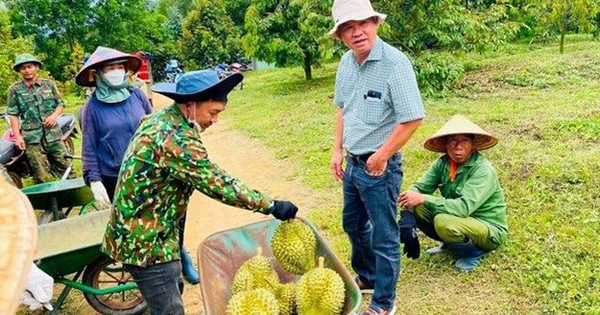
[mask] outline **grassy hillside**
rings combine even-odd
[[[479,268],[471,274],[456,274],[449,258],[423,256],[415,261],[403,258],[397,303],[401,314],[600,314],[600,246],[598,242],[600,226],[600,91],[600,43],[581,40],[567,45],[565,55],[558,54],[558,47],[513,46],[503,53],[464,56],[470,70],[461,81],[454,95],[443,99],[425,99],[427,119],[404,149],[405,188],[418,178],[435,158],[436,154],[424,150],[421,144],[455,113],[464,114],[500,139],[499,145],[484,153],[497,167],[507,200],[510,234],[507,244],[487,257]],[[234,92],[223,118],[232,118],[237,126],[276,150],[278,157],[292,161],[296,172],[306,184],[322,193],[327,203],[314,210],[310,217],[330,239],[341,258],[348,262],[349,244],[341,228],[341,185],[333,181],[329,171],[334,126],[333,87],[336,63],[315,70],[313,82],[304,81],[302,69],[279,69],[247,73],[244,90]],[[434,246],[434,242],[422,238],[422,247]]]

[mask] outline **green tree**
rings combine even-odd
[[[35,44],[36,55],[44,54],[48,57],[44,61],[45,68],[49,70],[53,77],[63,81],[65,77],[62,71],[76,42],[84,37],[88,31],[89,20],[88,16],[91,0],[7,0],[6,4],[10,11],[13,35],[22,36],[31,36]]]
[[[502,0],[492,4],[487,4],[481,1],[473,2],[476,10],[467,9],[465,4],[457,0],[378,0],[374,5],[383,12],[389,13],[383,28],[383,37],[387,38],[393,45],[400,47],[416,56],[427,50],[453,50],[480,51],[497,48],[512,40],[522,25],[509,20],[508,15],[511,5]]]
[[[230,16],[235,26],[240,28],[242,33],[245,33],[244,24],[245,26],[245,15],[248,8],[250,4],[250,0],[226,0],[225,2],[227,14]]]
[[[78,43],[74,43],[73,50],[70,55],[69,62],[65,67],[63,73],[65,74],[64,93],[77,93],[81,96],[85,95],[82,88],[76,86],[74,79],[76,75],[82,67],[82,62],[85,55],[84,48]]]
[[[302,65],[305,73],[306,80],[312,79],[312,66],[320,66],[321,61],[332,54],[333,41],[327,37],[327,32],[331,26],[330,10],[332,1],[326,0],[274,0],[268,1],[252,0],[246,14],[245,23],[246,33],[244,37],[244,47],[247,54],[251,57],[277,64],[277,66]]]
[[[160,0],[156,6],[155,11],[160,14],[167,17],[167,20],[163,23],[163,27],[166,32],[171,40],[176,40],[180,39],[182,32],[182,21],[185,16],[192,10],[194,4],[194,0]]]
[[[182,37],[180,41],[181,52],[186,62],[186,66],[201,67],[211,66],[215,63],[234,59],[240,53],[242,48],[239,33],[235,27],[231,19],[226,13],[225,7],[224,3],[207,0],[196,0],[193,8],[184,19],[182,25]]]
[[[81,44],[87,52],[92,52],[98,45],[106,46],[128,52],[151,49],[165,40],[166,36],[161,29],[162,22],[167,18],[151,10],[150,0],[7,0],[7,6],[10,11],[11,20],[14,35],[31,36],[35,44],[36,54],[44,54],[48,57],[44,62],[46,67],[54,77],[61,81],[67,80],[67,75],[64,71],[66,65],[70,63],[71,54],[77,43]]]
[[[538,3],[539,20],[538,27],[542,29],[541,35],[552,36],[559,35],[559,49],[560,53],[564,53],[564,46],[565,36],[569,30],[575,30],[581,32],[593,32],[597,27],[595,20],[600,11],[600,4],[598,0],[545,0]]]
[[[2,44],[0,46],[0,99],[3,103],[7,98],[7,91],[9,86],[20,79],[20,75],[12,69],[16,55],[27,52],[32,53],[34,52],[32,39],[20,37],[13,38],[11,34],[12,32],[12,28],[9,19],[9,15],[7,11],[0,9],[0,41]],[[6,104],[1,105],[5,106]]]
[[[165,16],[157,14],[150,10],[150,6],[147,0],[98,0],[91,9],[90,26],[85,43],[86,48],[94,48],[99,45],[106,46],[128,52],[134,52],[140,50],[150,50],[157,42],[161,42],[166,38],[166,34],[162,31],[161,26],[166,19]]]

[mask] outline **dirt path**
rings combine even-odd
[[[292,166],[286,161],[277,160],[272,152],[247,135],[231,128],[231,122],[227,120],[221,120],[203,133],[202,139],[209,152],[210,159],[228,172],[233,176],[242,180],[251,188],[268,193],[271,197],[291,200],[300,207],[299,215],[305,215],[308,210],[318,206],[319,200],[316,193],[305,187],[301,183],[292,173]],[[197,249],[202,240],[213,233],[270,218],[264,215],[238,209],[224,205],[205,196],[195,191],[191,198],[188,210],[184,244],[196,262]],[[183,296],[186,314],[204,314],[199,285],[187,285]],[[155,93],[153,101],[155,109],[171,104],[170,100]]]

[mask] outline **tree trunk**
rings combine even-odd
[[[563,24],[562,28],[561,26],[560,42],[560,46],[559,50],[562,55],[564,52],[564,42],[566,31],[566,24]]]
[[[304,62],[303,66],[305,74],[305,79],[308,80],[312,80],[312,74],[311,63],[312,59],[309,53],[308,52],[304,52]]]

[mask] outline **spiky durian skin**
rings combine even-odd
[[[280,311],[279,315],[291,315],[295,314],[296,306],[296,287],[295,283],[288,283],[286,284],[282,284],[275,287],[272,291],[274,294],[278,304]]]
[[[226,314],[231,315],[279,315],[279,308],[275,297],[272,292],[271,292],[266,289],[255,289],[253,290],[245,291],[234,294],[227,305]]]
[[[287,271],[294,274],[302,275],[315,266],[316,246],[316,239],[314,234],[310,227],[298,220],[292,220],[288,222],[283,222],[277,226],[271,241],[271,245],[274,256],[283,268]]]
[[[270,289],[280,283],[278,275],[274,270],[268,258],[261,255],[257,255],[244,262],[236,272],[231,286],[233,294],[243,291],[259,288],[263,288]]]
[[[302,276],[297,284],[297,296],[296,294],[297,310],[299,315],[339,315],[343,308],[345,297],[345,287],[342,279],[336,271],[326,268],[314,268]]]

